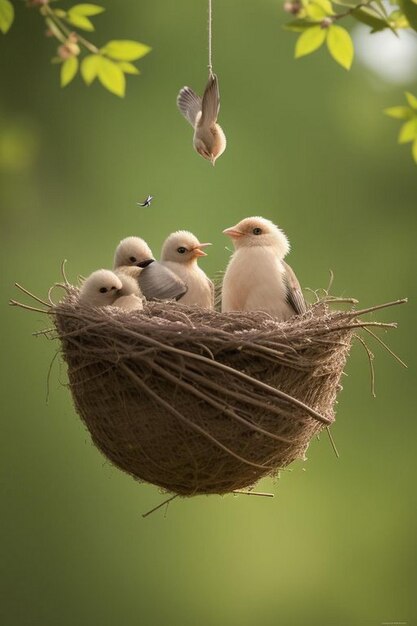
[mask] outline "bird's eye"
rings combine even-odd
[[[179,247],[178,249],[177,247],[177,251],[179,254],[183,254],[187,251],[185,247]]]
[[[108,291],[107,288],[103,287],[99,289],[100,293],[106,293]]]
[[[255,228],[254,228],[252,232],[253,232],[254,235],[258,235],[262,234],[262,229],[258,227],[257,227]]]
[[[130,262],[135,263],[137,261],[136,257],[132,256],[130,257],[129,258]]]

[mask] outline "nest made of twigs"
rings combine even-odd
[[[353,337],[359,328],[396,325],[361,321],[360,316],[381,306],[365,310],[332,311],[328,305],[336,299],[327,297],[313,304],[305,314],[282,323],[263,313],[220,313],[168,302],[146,303],[144,310],[127,313],[114,307],[92,308],[78,304],[78,288],[63,284],[67,292],[65,299],[53,306],[39,299],[52,317],[68,369],[69,386],[78,412],[87,427],[96,446],[117,466],[138,479],[152,483],[178,495],[222,494],[254,485],[262,476],[274,475],[297,458],[303,458],[312,437],[333,423],[336,394],[341,389],[340,380]]]

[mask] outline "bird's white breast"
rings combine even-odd
[[[207,276],[201,268],[197,265],[191,265],[166,261],[164,265],[168,267],[180,277],[186,284],[188,289],[185,295],[181,297],[180,302],[184,304],[197,305],[206,308],[213,308],[212,295],[212,291],[210,287],[210,282]]]
[[[223,282],[222,297],[222,312],[239,310],[244,311],[257,310],[266,312],[284,321],[295,314],[287,302],[287,290],[284,280],[284,268],[276,252],[271,248],[258,246],[241,248],[234,253],[227,268]]]

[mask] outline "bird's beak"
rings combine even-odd
[[[214,155],[212,153],[210,156],[210,161],[212,164],[214,168],[215,164],[216,159]]]
[[[203,248],[212,245],[211,243],[199,243],[196,247],[192,249],[193,255],[197,257],[203,257],[208,255],[200,248]]]
[[[155,261],[154,259],[148,259],[141,262],[136,263],[136,266],[143,269],[147,267]]]
[[[236,227],[231,227],[224,230],[223,229],[223,234],[224,234],[232,238],[232,239],[236,239],[242,237],[244,233],[243,233],[235,228]]]

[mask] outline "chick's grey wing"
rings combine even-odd
[[[177,98],[177,105],[180,111],[187,121],[194,127],[196,123],[197,115],[201,112],[202,108],[202,101],[200,97],[189,87],[185,86],[180,91]]]
[[[287,301],[297,314],[303,314],[307,309],[306,303],[302,292],[300,284],[294,272],[290,266],[286,262],[282,261],[285,271],[284,280],[286,284],[287,288]]]
[[[213,74],[210,76],[205,89],[202,102],[202,114],[198,125],[205,125],[209,126],[217,121],[217,119],[220,107],[220,101],[219,88],[217,76]]]
[[[151,300],[162,300],[173,299],[177,300],[183,296],[187,291],[187,286],[177,275],[170,270],[159,263],[155,261],[145,268],[141,273],[139,277],[139,285],[142,292],[146,299]]]

